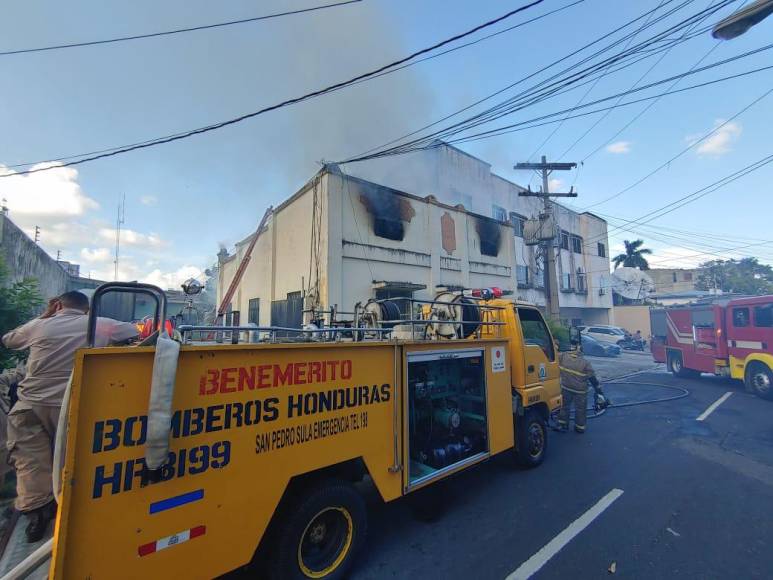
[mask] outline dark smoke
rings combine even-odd
[[[480,254],[494,257],[498,256],[501,243],[501,231],[500,226],[496,221],[478,218],[476,225],[476,230],[478,234],[480,242]]]
[[[361,195],[361,200],[368,210],[372,217],[372,224],[375,235],[388,239],[399,241],[403,240],[405,232],[400,200],[396,195],[383,191],[370,189]]]

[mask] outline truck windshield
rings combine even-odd
[[[545,323],[540,313],[536,310],[529,308],[518,308],[518,314],[521,324],[525,344],[539,346],[550,361],[554,361],[554,348],[551,336]]]

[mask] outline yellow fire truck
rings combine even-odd
[[[297,329],[238,327],[181,327],[176,341],[162,333],[155,345],[83,349],[78,353],[60,430],[67,438],[57,447],[59,502],[50,573],[51,578],[211,578],[242,568],[262,553],[269,578],[341,578],[365,540],[367,521],[365,505],[353,482],[370,479],[384,501],[391,501],[431,485],[507,450],[526,466],[541,464],[547,450],[547,419],[561,404],[556,346],[537,308],[500,297],[497,291],[448,292],[419,304],[372,300],[356,307],[353,321],[341,324],[331,318]],[[108,284],[94,292],[90,336],[103,298],[114,292],[146,293],[156,300],[156,329],[164,326],[164,294],[152,286]]]

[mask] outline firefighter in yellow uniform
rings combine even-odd
[[[575,432],[584,433],[586,429],[588,381],[598,392],[599,384],[592,366],[583,356],[576,344],[573,344],[574,350],[559,353],[560,376],[562,392],[562,407],[560,411],[558,423],[559,430],[568,430],[570,408],[574,405],[575,409]]]

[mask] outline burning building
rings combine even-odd
[[[488,164],[446,145],[406,170],[351,176],[335,166],[326,166],[297,192],[276,208],[259,235],[250,261],[231,302],[227,323],[299,327],[304,307],[314,303],[324,308],[335,306],[344,311],[369,298],[417,297],[431,299],[438,287],[463,288],[497,286],[512,291],[518,298],[544,305],[540,250],[523,244],[523,224],[527,218],[536,217],[540,207],[534,199],[519,197],[520,187],[491,173]],[[562,319],[602,324],[610,320],[611,296],[600,280],[608,270],[606,222],[591,214],[579,214],[557,205],[556,212],[561,230],[556,246]],[[231,255],[220,253],[219,298],[225,294],[253,236],[240,241]],[[599,243],[585,244],[582,239],[599,239]]]

